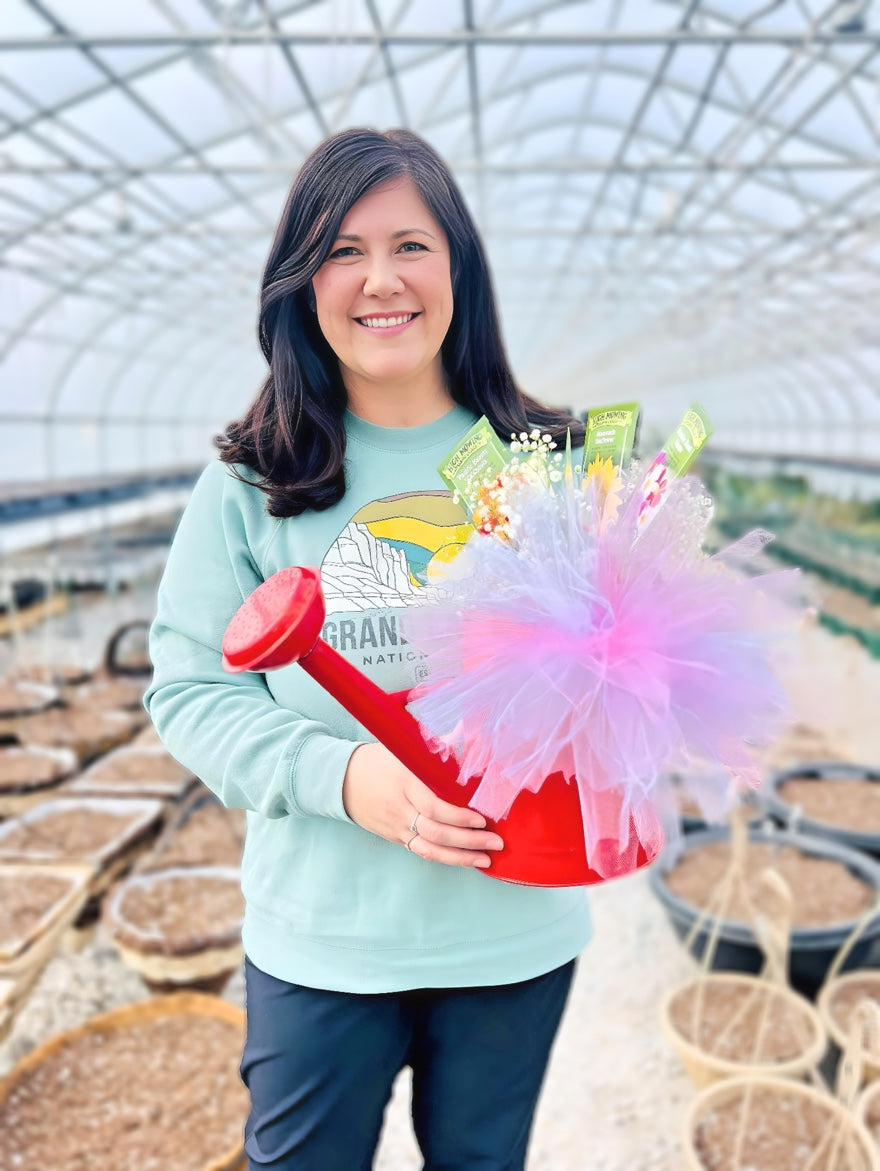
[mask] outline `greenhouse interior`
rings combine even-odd
[[[261,1166],[384,1171],[878,1171],[880,1143],[880,0],[129,0],[3,0],[0,10],[0,1161],[2,1171],[243,1171]],[[245,966],[288,949],[271,976],[328,994],[516,986],[581,953],[536,1105],[520,1108],[529,1151],[503,1163],[475,1153],[485,1126],[463,1125],[459,1156],[432,1155],[422,1120],[457,1129],[416,1058],[399,1061],[377,1108],[378,1145],[357,1164],[348,1153],[346,1100],[335,1110],[332,1155],[278,1154],[239,1066],[259,1009]],[[442,794],[505,841],[482,876],[448,864],[437,802]],[[401,833],[380,830],[355,765],[377,749],[393,763]],[[478,921],[482,961],[430,954],[437,891],[447,891],[442,931]],[[358,936],[371,888],[398,913],[394,946],[420,955],[383,968],[393,945]],[[305,876],[309,855],[334,848],[340,864],[326,899]],[[485,1090],[487,1117],[515,1078],[499,1056]],[[255,907],[275,883],[276,942],[259,933]],[[542,930],[496,958],[527,907]],[[495,1043],[478,1022],[465,1039],[466,1061]],[[564,935],[547,916],[576,906],[578,925]],[[516,1048],[537,1053],[534,1027],[523,1017]],[[353,970],[321,976],[333,945]],[[354,1110],[381,1076],[368,1062]]]

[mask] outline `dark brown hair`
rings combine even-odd
[[[310,307],[311,280],[332,249],[345,214],[372,187],[394,178],[408,177],[447,236],[450,249],[454,314],[440,353],[453,400],[488,419],[501,438],[536,426],[560,439],[570,426],[573,445],[583,442],[584,424],[562,409],[547,408],[526,395],[515,385],[504,350],[490,275],[479,235],[449,168],[423,139],[407,130],[348,129],[327,139],[306,159],[293,182],[263,274],[258,337],[270,369],[261,390],[246,414],[215,439],[224,462],[245,465],[259,475],[258,486],[269,495],[268,513],[281,517],[332,506],[345,494],[343,419],[347,398],[338,363]]]

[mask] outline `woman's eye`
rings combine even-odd
[[[328,259],[344,258],[348,256],[356,255],[356,249],[350,246],[344,246],[335,250],[329,255]]]
[[[400,250],[403,251],[422,251],[426,250],[425,246],[421,243],[416,241],[406,241],[401,245]]]

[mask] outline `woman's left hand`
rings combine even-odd
[[[389,750],[379,743],[358,745],[350,758],[343,784],[343,803],[348,816],[360,826],[392,842],[399,843],[426,860],[457,866],[486,868],[492,863],[488,852],[503,848],[503,840],[493,832],[485,829],[485,818],[473,810],[444,801],[399,761]]]

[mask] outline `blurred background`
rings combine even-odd
[[[0,30],[0,547],[3,614],[53,592],[131,586],[159,569],[164,541],[198,469],[211,457],[211,437],[248,404],[264,374],[254,332],[260,271],[292,177],[303,156],[327,133],[355,124],[412,126],[445,155],[466,193],[489,250],[514,369],[531,394],[578,410],[634,398],[642,404],[642,448],[653,451],[693,400],[702,403],[717,427],[704,466],[720,511],[770,518],[793,554],[809,549],[824,576],[873,604],[880,586],[877,498],[880,401],[878,110],[880,7],[875,0],[448,0],[140,0],[111,8],[97,0],[4,0]],[[870,609],[859,608],[860,630],[872,628]]]
[[[820,685],[804,701],[800,738],[789,755],[864,759],[876,745],[846,732],[873,732],[870,685],[880,642],[880,0],[127,0],[3,0],[0,4],[0,766],[0,828],[73,783],[83,793],[167,803],[101,858],[122,858],[90,881],[67,924],[75,933],[12,972],[6,1018],[0,986],[0,1073],[53,1031],[169,983],[129,954],[126,967],[106,944],[86,943],[106,892],[148,842],[161,853],[205,801],[166,760],[167,777],[126,765],[82,775],[131,738],[159,753],[138,704],[148,673],[144,638],[169,540],[197,473],[212,456],[212,437],[247,407],[265,374],[255,327],[261,269],[294,172],[318,140],[346,126],[410,126],[435,146],[455,171],[488,247],[513,368],[526,391],[577,411],[635,399],[643,408],[639,450],[650,457],[693,401],[705,408],[716,429],[698,468],[717,504],[712,540],[719,545],[760,524],[777,537],[755,567],[800,564],[812,590],[823,642],[810,644]],[[241,826],[210,813],[200,839],[167,857],[196,864],[235,864]],[[241,1001],[234,942],[218,970],[175,969],[172,985],[227,989],[227,999]],[[102,706],[120,716],[113,731],[58,714]],[[646,1152],[630,1151],[589,1167],[659,1167]],[[581,1168],[561,1152],[551,1126],[546,1166]],[[12,1026],[42,972],[44,992]],[[642,941],[658,928],[644,918]]]

